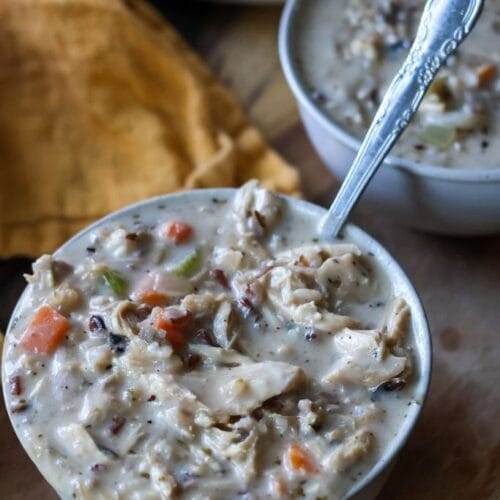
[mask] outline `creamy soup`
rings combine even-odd
[[[402,64],[414,38],[424,4],[424,0],[309,0],[300,3],[300,20],[294,50],[308,91],[317,104],[336,122],[358,138],[363,137],[386,90]],[[474,30],[457,52],[439,72],[412,122],[394,147],[394,154],[415,161],[433,165],[476,168],[500,167],[498,156],[500,149],[500,81],[498,74],[500,59],[500,0],[489,0]]]
[[[251,182],[228,198],[182,197],[148,203],[130,215],[120,215],[84,234],[55,257],[44,255],[34,264],[28,287],[7,334],[4,362],[4,386],[7,406],[17,433],[30,455],[62,497],[84,499],[185,499],[341,498],[370,470],[401,430],[410,406],[421,404],[413,398],[416,377],[410,311],[373,254],[349,241],[323,242],[318,239],[318,219]]]

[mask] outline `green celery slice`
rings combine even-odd
[[[114,294],[118,296],[122,296],[126,294],[127,288],[127,283],[123,277],[117,272],[110,269],[108,269],[101,272],[102,277],[106,285],[111,289]]]
[[[177,264],[171,269],[172,273],[180,277],[188,278],[192,276],[199,268],[201,264],[202,260],[202,253],[200,249],[195,249],[185,257]]]
[[[420,140],[429,145],[441,151],[448,149],[452,145],[456,138],[456,131],[454,128],[434,125],[428,125],[419,133]]]

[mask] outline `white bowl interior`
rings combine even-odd
[[[372,252],[390,278],[395,292],[405,298],[412,310],[412,329],[414,338],[416,369],[413,397],[422,404],[409,406],[407,416],[399,432],[387,448],[383,456],[361,480],[355,483],[347,496],[354,496],[370,488],[370,483],[380,476],[391,463],[406,441],[419,415],[428,390],[431,371],[431,345],[427,322],[421,303],[415,290],[398,264],[381,245],[365,232],[353,225],[348,225],[345,229],[345,238],[354,242],[365,252]],[[203,203],[214,198],[229,198],[235,193],[235,189],[211,189],[207,190],[196,190],[157,197],[134,204],[103,218],[81,231],[58,249],[53,255],[60,258],[76,249],[85,249],[88,234],[101,226],[111,223],[118,223],[125,219],[130,220],[131,216],[144,210],[162,205],[164,212],[168,213],[169,207],[174,207],[179,200],[189,196],[192,201]],[[285,203],[320,220],[327,210],[308,202],[283,196]],[[49,479],[49,472],[28,452],[43,474],[57,491],[57,484]],[[2,372],[2,383],[5,396],[8,389],[6,380],[5,363]],[[21,306],[24,293],[17,304],[12,316],[14,318]],[[16,433],[24,447],[20,431],[15,428]],[[12,325],[10,323],[7,332],[8,336]],[[64,492],[58,491],[60,495],[64,497]],[[4,351],[7,344],[5,341]]]

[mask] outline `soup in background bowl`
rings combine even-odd
[[[296,45],[296,58],[311,96],[330,117],[347,131],[359,139],[364,136],[389,85],[406,58],[417,29],[425,2],[421,0],[314,0],[301,18],[301,42]],[[469,37],[438,73],[412,121],[395,145],[394,155],[420,163],[459,168],[500,168],[498,154],[500,147],[500,81],[497,72],[500,68],[500,53],[491,48],[500,45],[500,1],[493,0],[486,2],[480,19]]]
[[[388,158],[371,183],[364,198],[376,210],[405,224],[431,232],[458,235],[490,234],[500,231],[500,172],[497,153],[500,146],[498,137],[500,82],[497,76],[498,54],[490,49],[500,40],[498,17],[500,2],[486,2],[485,9],[473,32],[437,76],[413,121],[395,145],[394,155]],[[355,0],[291,0],[285,7],[281,22],[279,40],[280,56],[285,75],[298,103],[301,116],[308,134],[322,160],[341,179],[345,176],[386,89],[408,53],[424,2],[413,0],[408,2]]]

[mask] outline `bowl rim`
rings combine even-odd
[[[355,152],[359,150],[361,141],[342,128],[338,123],[314,102],[310,94],[306,89],[305,81],[300,78],[292,53],[292,45],[294,34],[294,23],[300,6],[304,4],[309,5],[311,4],[302,0],[287,0],[280,19],[278,35],[278,51],[283,72],[290,88],[300,107],[304,108],[332,135]],[[392,167],[420,176],[446,181],[459,182],[476,182],[480,183],[496,181],[500,183],[500,166],[496,168],[475,168],[463,167],[459,168],[420,163],[390,154],[384,162]]]
[[[360,228],[350,223],[344,227],[344,235],[349,236],[367,252],[373,252],[378,262],[386,272],[396,291],[403,292],[412,312],[411,317],[416,355],[413,356],[418,360],[418,375],[414,381],[415,387],[412,399],[417,400],[418,404],[411,405],[396,437],[390,441],[384,452],[370,468],[360,481],[356,482],[347,493],[345,498],[350,498],[367,488],[387,470],[406,443],[418,420],[428,395],[432,371],[432,342],[427,318],[418,294],[406,274],[396,260],[377,240]],[[206,200],[234,195],[236,188],[214,188],[212,189],[197,189],[153,197],[126,206],[103,217],[82,229],[52,253],[57,258],[66,248],[85,236],[90,232],[102,226],[121,219],[138,210],[145,209],[150,206],[171,202],[188,194]],[[56,487],[55,477],[42,461],[37,461],[21,438],[21,429],[14,425],[11,412],[6,404],[7,413],[13,429],[23,448],[47,482],[61,495],[64,492]],[[326,213],[326,209],[310,202],[283,195],[279,196],[290,204],[294,204],[314,216],[321,217]],[[2,356],[4,360],[8,343],[7,338],[27,291],[27,286],[20,296],[12,312],[5,334]],[[6,369],[6,363],[2,363],[1,374],[4,401],[8,401],[7,395],[8,387]]]

